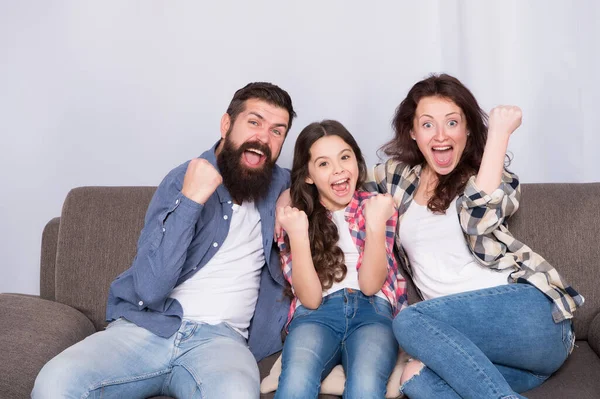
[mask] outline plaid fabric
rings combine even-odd
[[[526,282],[535,286],[554,302],[553,318],[556,323],[573,317],[574,310],[583,304],[584,298],[568,284],[546,260],[527,246],[513,237],[506,227],[506,221],[519,208],[520,188],[517,176],[505,170],[499,188],[490,194],[481,191],[475,184],[475,175],[468,180],[464,193],[457,198],[457,210],[460,223],[470,251],[479,263],[492,269],[512,269],[511,282]],[[392,194],[399,212],[398,228],[402,218],[412,200],[418,186],[422,166],[418,165],[413,167],[391,160],[381,164],[377,164],[369,173],[368,181],[363,188],[369,191]],[[396,234],[396,242],[400,258],[407,272],[412,276],[408,259],[401,245],[399,234]]]
[[[399,311],[407,306],[406,282],[400,273],[398,267],[394,253],[394,237],[399,214],[395,213],[386,223],[386,247],[388,266],[388,273],[385,281],[381,289],[382,292],[391,304],[395,314]],[[359,252],[359,256],[356,267],[359,271],[363,259],[366,234],[365,227],[366,220],[363,213],[364,200],[365,200],[377,194],[364,191],[356,190],[356,191],[351,201],[344,211],[345,218],[348,223],[351,236]],[[277,243],[280,249],[280,255],[282,268],[284,276],[293,288],[292,277],[292,259],[291,252],[288,252],[283,235],[278,238]],[[288,316],[288,325],[291,320],[297,305],[297,297],[292,300]]]

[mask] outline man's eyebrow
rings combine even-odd
[[[252,111],[251,111],[247,114],[252,115],[253,115],[260,119],[264,121],[265,119],[263,116],[256,112]],[[276,127],[284,127],[286,130],[288,127],[288,125],[284,123],[277,123],[273,125]]]
[[[249,115],[253,115],[262,120],[266,119],[263,116],[256,112],[252,111],[251,112],[250,110]]]

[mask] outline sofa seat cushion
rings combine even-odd
[[[528,398],[533,399],[563,398],[566,399],[574,398],[581,399],[597,399],[600,391],[600,357],[592,350],[587,341],[577,340],[575,349],[562,367],[549,379],[539,387],[523,394]],[[279,352],[259,362],[259,368],[261,380],[266,377],[279,355]],[[266,394],[261,394],[261,399],[270,399],[274,397],[274,392]],[[319,399],[330,399],[339,398],[338,396],[326,395],[319,395]]]
[[[590,399],[597,399],[600,394],[600,359],[596,353],[592,350],[587,341],[578,340],[574,350],[562,367],[543,384],[539,387],[523,394],[530,399],[565,398]]]
[[[65,305],[35,297],[15,294],[0,294],[0,362],[0,396],[8,398],[29,398],[36,377],[43,365],[56,355],[65,349],[95,332],[95,328],[90,320],[77,310]]]

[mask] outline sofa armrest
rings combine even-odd
[[[595,351],[598,356],[600,356],[600,312],[594,318],[590,324],[588,332],[588,342],[591,348]]]
[[[42,235],[42,239],[40,265],[40,296],[45,299],[51,300],[55,300],[55,270],[57,247],[59,231],[60,219],[61,218],[57,217],[49,221],[44,228]]]
[[[79,311],[68,306],[36,297],[11,294],[0,294],[0,352],[0,397],[20,398],[29,397],[37,374],[46,362],[65,349],[96,331],[90,320]]]

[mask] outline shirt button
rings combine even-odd
[[[231,201],[227,201],[228,204],[231,204],[233,202]]]
[[[139,306],[143,306],[144,302],[143,304],[143,301],[140,300],[138,303]]]
[[[216,242],[214,242],[213,245],[213,247],[216,247],[214,248],[218,247],[219,244]]]
[[[162,229],[163,232],[166,232],[166,228],[164,226]]]
[[[227,220],[228,218],[227,214],[226,216],[225,214],[223,217],[224,220]]]
[[[180,200],[178,198],[175,202],[176,205],[178,205]]]

